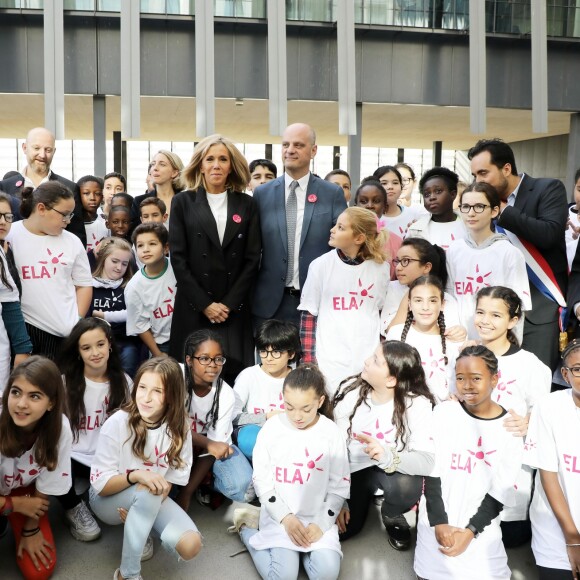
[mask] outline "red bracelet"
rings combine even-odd
[[[4,496],[5,503],[0,511],[0,515],[2,516],[6,516],[10,515],[13,511],[13,504],[11,496]]]

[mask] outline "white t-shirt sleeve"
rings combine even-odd
[[[98,441],[97,447],[91,468],[91,473],[90,478],[91,484],[97,493],[101,492],[111,477],[115,476],[120,474],[120,466],[122,447],[124,439],[120,427],[123,424],[114,416],[106,421],[101,430]]]
[[[252,386],[252,378],[253,376],[252,367],[244,369],[237,377],[234,384],[233,390],[235,398],[235,401],[233,413],[233,419],[243,412],[245,412],[250,393],[250,389]]]
[[[47,495],[52,495],[56,496],[65,495],[69,490],[72,484],[71,467],[71,457],[72,433],[68,419],[63,416],[62,428],[58,446],[58,462],[55,470],[51,471],[44,469],[35,481],[36,490]]]
[[[214,428],[209,427],[207,433],[208,440],[224,442],[230,444],[233,430],[233,425],[235,397],[232,389],[227,383],[223,382],[220,394],[218,417]]]
[[[125,301],[127,309],[127,314],[126,329],[127,335],[135,336],[145,332],[151,329],[151,323],[149,315],[145,308],[145,306],[139,295],[139,287],[137,283],[137,279],[133,278],[125,288]],[[138,272],[137,276],[141,275]]]
[[[189,480],[191,468],[193,463],[192,438],[191,431],[188,427],[186,431],[186,436],[183,442],[183,446],[180,453],[180,457],[184,464],[179,468],[175,469],[170,467],[165,475],[165,479],[170,483],[183,486],[187,484]]]
[[[76,254],[71,273],[73,284],[78,287],[93,287],[93,279],[87,254],[82,244],[78,238],[75,235],[73,242],[75,246]]]
[[[528,428],[524,450],[524,463],[531,467],[557,473],[559,470],[558,450],[551,425],[548,411],[550,410],[550,396],[537,403],[532,410]]]
[[[324,256],[315,260],[310,264],[304,286],[301,293],[301,300],[298,309],[302,311],[306,311],[317,317],[318,315],[323,291],[322,268],[322,262],[320,261]]]

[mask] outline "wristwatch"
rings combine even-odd
[[[473,534],[475,539],[477,539],[479,537],[480,533],[472,524],[468,524],[466,527],[466,529],[470,530]]]

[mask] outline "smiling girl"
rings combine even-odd
[[[474,580],[509,579],[511,574],[507,564],[507,556],[501,538],[499,515],[504,505],[512,505],[515,501],[515,483],[520,466],[523,449],[523,439],[514,437],[504,427],[503,421],[508,411],[492,400],[492,393],[498,382],[498,368],[496,356],[484,346],[471,346],[464,349],[458,356],[456,364],[456,379],[457,391],[463,402],[445,401],[436,407],[433,414],[432,436],[435,447],[435,470],[425,481],[425,488],[419,511],[418,533],[414,569],[419,579],[446,580],[450,578],[469,578]]]
[[[114,580],[140,578],[141,560],[148,537],[152,530],[159,536],[165,548],[184,560],[192,560],[202,547],[201,536],[192,520],[169,496],[172,484],[186,484],[192,460],[191,438],[183,401],[185,396],[182,372],[177,362],[167,357],[155,357],[142,364],[137,373],[129,404],[112,415],[102,427],[91,469],[90,505],[96,515],[108,525],[122,524],[121,513],[125,519],[121,564],[114,574]]]
[[[79,318],[84,317],[89,307],[92,295],[92,279],[86,251],[79,239],[65,229],[72,219],[75,203],[72,192],[58,181],[47,181],[33,191],[29,188],[22,191],[21,213],[24,219],[14,224],[7,238],[13,249],[15,262],[22,284],[21,306],[27,329],[33,344],[33,352],[53,358],[57,355],[64,337],[68,336]]]
[[[339,216],[336,224],[330,231],[329,245],[335,249],[316,259],[311,263],[301,296],[301,336],[305,362],[316,361],[327,379],[329,392],[333,393],[344,378],[360,372],[363,361],[379,342],[380,334],[380,311],[389,281],[389,264],[385,261],[384,244],[385,234],[377,226],[376,216],[371,211],[358,207],[350,207]]]
[[[337,579],[340,571],[341,552],[336,519],[345,499],[349,496],[350,476],[345,442],[332,418],[332,411],[325,390],[325,379],[315,366],[300,366],[286,377],[283,391],[285,410],[265,423],[259,434],[254,451],[254,484],[262,506],[258,520],[255,510],[239,509],[234,512],[234,528],[247,548],[261,577],[270,578],[277,576],[282,569],[285,579],[298,578],[300,559],[309,578]]]
[[[48,495],[64,495],[71,486],[70,468],[71,432],[68,421],[64,415],[65,399],[63,385],[59,371],[54,363],[40,356],[32,356],[13,370],[2,396],[2,409],[0,413],[0,531],[6,528],[6,515],[10,521],[15,538],[18,565],[25,579],[45,579],[51,576],[56,565],[55,545],[47,514],[49,505]]]

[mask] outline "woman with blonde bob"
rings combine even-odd
[[[327,379],[327,387],[331,396],[345,377],[361,373],[364,359],[379,345],[380,315],[389,279],[389,264],[384,249],[386,234],[373,211],[359,207],[348,207],[338,218],[336,224],[330,231],[329,245],[335,249],[312,261],[302,292],[299,308],[301,312],[300,331],[305,363],[317,363]]]
[[[132,208],[132,214],[133,226],[140,224],[140,204],[146,197],[157,197],[163,200],[169,211],[173,197],[179,192],[183,190],[185,186],[182,176],[184,165],[180,157],[174,152],[167,150],[159,150],[153,157],[149,166],[149,174],[153,190],[149,191],[142,195],[135,197]]]
[[[254,348],[250,309],[250,288],[258,270],[261,251],[259,216],[252,197],[243,192],[250,178],[247,162],[241,153],[229,139],[220,135],[212,135],[199,142],[183,174],[188,189],[176,195],[172,203],[173,215],[169,238],[172,264],[178,285],[172,322],[170,355],[181,361],[186,337],[199,329],[210,328],[220,335],[229,358],[222,374],[227,382],[233,382],[238,373],[246,367],[254,364]]]

